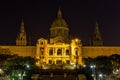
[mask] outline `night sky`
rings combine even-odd
[[[38,38],[45,37],[43,38],[48,38],[49,33],[49,29],[52,22],[53,22],[57,15],[58,8],[61,7],[62,13],[63,13],[63,17],[66,21],[70,29],[70,32],[71,36],[79,37],[82,41],[85,45],[86,44],[93,33],[94,32],[95,22],[98,21],[99,27],[104,43],[105,46],[111,45],[113,46],[120,45],[120,0],[31,0],[28,1],[24,0],[15,0],[17,1],[11,0],[3,0],[1,1],[0,2],[0,45],[14,45],[15,43],[16,37],[20,29],[20,24],[22,19],[23,19],[25,24],[25,28],[27,35],[31,41],[32,44],[35,44]]]

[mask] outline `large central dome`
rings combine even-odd
[[[51,27],[67,27],[67,24],[65,20],[61,18],[62,19],[58,19],[58,18],[52,23]]]
[[[66,22],[62,17],[62,13],[60,9],[60,7],[57,14],[57,17],[53,22],[51,25],[51,28],[56,27],[68,27],[67,23]]]
[[[51,27],[50,27],[50,38],[51,38],[51,41],[50,41],[51,43],[62,42],[62,43],[65,42],[65,43],[68,43],[68,40],[69,40],[68,37],[69,36],[69,29],[68,26],[65,20],[62,18],[62,13],[59,7],[58,13],[57,13],[57,18],[53,21],[53,23],[51,24]],[[51,41],[52,41],[52,42]]]

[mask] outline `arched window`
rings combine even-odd
[[[57,55],[62,55],[62,49],[58,49],[57,51]]]
[[[49,64],[52,64],[52,60],[49,60]]]
[[[40,49],[41,54],[43,55],[44,51],[44,48],[42,46]]]
[[[40,42],[41,45],[43,45],[43,42]]]
[[[70,55],[68,48],[66,51],[66,55]]]

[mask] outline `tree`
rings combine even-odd
[[[112,66],[111,59],[110,61],[109,57],[105,56],[99,56],[94,59],[96,60],[94,60],[97,67],[96,67],[99,73],[107,74],[111,74],[113,69]]]
[[[116,54],[112,54],[114,55],[109,56],[109,60],[110,59],[113,66],[113,71],[117,71],[115,70],[120,69],[120,55]]]

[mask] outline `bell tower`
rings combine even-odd
[[[103,46],[103,41],[99,30],[98,23],[96,20],[94,35],[93,38],[93,46]]]
[[[24,26],[24,23],[22,19],[20,30],[19,34],[17,36],[16,41],[16,45],[19,46],[26,46],[27,44],[26,34]]]

